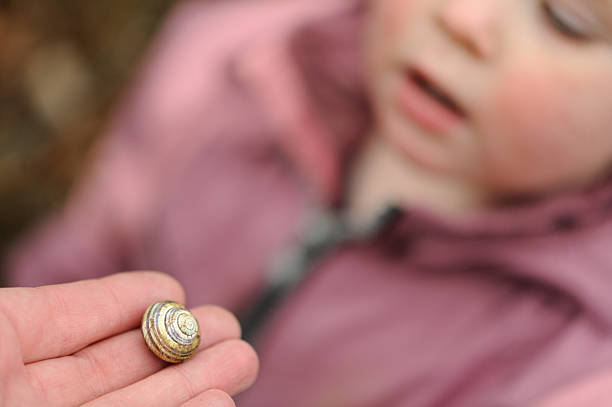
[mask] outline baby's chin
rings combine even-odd
[[[410,165],[418,167],[422,172],[433,172],[443,174],[448,177],[477,180],[481,171],[476,149],[471,136],[467,130],[448,135],[435,134],[400,116],[393,112],[386,112],[382,121],[378,135],[401,155]]]
[[[392,132],[393,126],[386,126],[386,132],[382,128],[372,136],[383,141],[403,163],[408,173],[404,173],[410,183],[414,183],[416,178],[426,185],[417,193],[424,194],[432,193],[431,197],[421,196],[418,202],[429,202],[432,209],[440,208],[451,214],[473,213],[479,210],[526,204],[554,198],[599,184],[606,180],[612,177],[611,170],[591,172],[587,174],[569,173],[563,170],[563,166],[554,166],[546,173],[535,174],[525,166],[512,169],[493,165],[487,166],[485,162],[472,155],[442,148],[439,144],[429,143],[427,139],[430,135],[417,132]],[[443,205],[439,205],[439,200],[442,195],[447,202]]]

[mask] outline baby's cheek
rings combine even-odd
[[[513,188],[544,189],[571,177],[575,165],[581,165],[575,161],[581,156],[580,147],[580,107],[575,105],[572,98],[579,84],[562,74],[552,71],[536,72],[530,71],[517,71],[506,74],[491,91],[483,116],[483,149],[485,165],[493,177]]]
[[[571,114],[571,97],[569,89],[564,87],[554,78],[543,78],[539,76],[523,74],[516,74],[507,78],[493,95],[493,100],[490,105],[494,110],[492,117],[497,116],[507,144],[526,147],[525,154],[532,150],[535,154],[542,148],[550,148],[553,134],[558,134],[558,130],[565,126]],[[557,147],[560,143],[554,143]]]
[[[412,10],[415,6],[415,0],[370,0],[376,12],[377,23],[381,29],[382,36],[382,40],[396,42],[405,30],[414,11]]]

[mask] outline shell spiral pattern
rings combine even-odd
[[[193,355],[200,342],[200,332],[198,323],[194,315],[190,312],[182,305],[176,302],[170,301],[162,301],[153,304],[145,311],[142,321],[142,330],[145,341],[150,350],[160,358],[168,362],[177,363],[184,361]]]

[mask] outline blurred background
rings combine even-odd
[[[2,265],[8,246],[38,220],[61,207],[69,190],[87,163],[88,151],[105,126],[110,111],[134,73],[156,30],[169,10],[179,0],[108,0],[97,2],[74,0],[0,0],[0,263]],[[0,284],[4,273],[0,268]]]

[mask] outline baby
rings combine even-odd
[[[365,152],[364,165],[387,166],[384,171],[389,185],[374,181],[367,185],[357,182],[360,200],[375,199],[369,191],[386,192],[403,201],[417,201],[446,211],[461,212],[519,198],[544,196],[591,184],[608,174],[612,160],[612,114],[612,92],[610,48],[612,33],[612,7],[605,1],[548,0],[544,1],[474,1],[385,0],[372,2],[367,47],[369,86],[377,119],[375,143],[386,152]],[[406,188],[405,178],[415,183]]]
[[[16,247],[10,265],[15,284],[39,284],[101,276],[125,269],[158,269],[174,275],[185,286],[190,304],[216,303],[242,315],[246,337],[254,338],[261,360],[260,380],[239,399],[239,406],[528,406],[612,365],[612,188],[609,171],[612,160],[612,80],[612,5],[596,0],[432,0],[308,1],[253,0],[202,4],[194,1],[180,6],[164,29],[141,76],[111,124],[92,171],[64,210]]]

